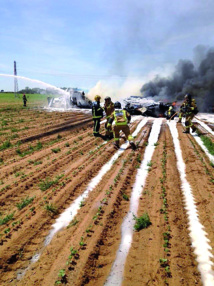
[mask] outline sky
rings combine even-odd
[[[13,62],[17,62],[17,75],[41,81],[59,87],[78,87],[82,89],[107,93],[115,90],[121,93],[132,94],[137,94],[143,84],[159,73],[162,76],[170,76],[179,59],[189,59],[197,62],[197,57],[194,51],[200,46],[207,48],[212,47],[214,40],[214,22],[213,18],[214,0],[109,0],[17,0],[1,0],[0,14],[0,89],[13,90],[13,79],[2,75],[13,75]],[[30,82],[18,80],[18,88],[30,86]]]

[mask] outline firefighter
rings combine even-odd
[[[136,146],[134,142],[133,143],[133,138],[130,134],[130,130],[128,124],[129,123],[131,119],[131,115],[125,110],[124,111],[121,107],[121,103],[119,102],[115,102],[114,107],[115,109],[111,115],[108,121],[107,127],[110,127],[112,124],[114,120],[115,122],[115,124],[113,128],[114,138],[115,142],[114,143],[115,148],[118,149],[119,147],[119,132],[122,130],[124,133],[126,138],[129,142],[131,146],[131,147],[134,151],[136,148]]]
[[[166,117],[167,119],[171,119],[171,118],[175,113],[174,108],[171,104],[171,106],[169,106],[169,108],[167,112]],[[173,116],[172,121],[174,118]]]
[[[100,121],[103,116],[103,110],[101,106],[100,107],[100,103],[101,97],[98,95],[96,95],[94,99],[95,100],[92,104],[92,115],[94,123],[93,131],[93,135],[97,137],[101,135],[99,133],[100,125]]]
[[[195,126],[192,122],[192,120],[194,117],[198,112],[197,106],[194,99],[192,99],[192,95],[188,93],[188,94],[185,95],[185,98],[184,102],[181,107],[181,111],[186,117],[185,122],[185,126],[186,130],[182,132],[185,133],[190,133],[190,128],[192,128],[192,132],[194,132],[196,131],[196,127]]]
[[[24,93],[22,99],[23,97],[23,106],[26,107],[26,105],[27,99],[25,94]]]
[[[179,118],[178,123],[181,123],[182,119],[185,115],[185,112],[182,111],[184,110],[186,103],[186,96],[184,99],[184,102],[181,104],[179,112]]]
[[[105,100],[104,109],[106,114],[106,118],[107,120],[105,124],[106,135],[105,133],[106,138],[112,139],[114,137],[113,134],[112,126],[107,127],[108,121],[108,120],[110,117],[110,116],[114,110],[114,103],[112,102],[110,97],[106,97]]]

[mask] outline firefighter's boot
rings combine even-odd
[[[190,130],[189,129],[185,129],[187,130],[183,131],[183,133],[188,134],[190,133]]]
[[[115,149],[119,149],[119,142],[117,141],[113,143]]]
[[[136,146],[135,143],[131,141],[130,144],[130,145],[132,149],[132,150],[136,150]]]
[[[192,132],[196,132],[197,128],[194,126],[192,126]]]

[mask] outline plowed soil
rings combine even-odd
[[[100,170],[112,157],[117,151],[112,144],[113,140],[107,141],[102,137],[94,137],[92,132],[93,124],[90,113],[77,111],[59,113],[34,110],[21,110],[19,111],[2,111],[1,116],[8,123],[2,126],[1,143],[10,142],[10,147],[0,150],[0,285],[56,285],[60,284],[75,285],[93,285],[102,286],[108,277],[120,243],[121,235],[121,225],[129,209],[131,194],[137,172],[144,155],[151,129],[155,120],[160,119],[149,118],[136,137],[137,149],[134,151],[129,147],[124,151],[80,205],[77,215],[66,227],[57,232],[49,244],[45,245],[45,240],[57,218],[85,191],[92,179],[96,177]],[[130,286],[147,285],[168,285],[173,286],[186,285],[202,285],[201,279],[189,232],[188,223],[172,137],[165,118],[162,124],[160,133],[148,172],[146,183],[142,189],[138,212],[139,218],[145,211],[149,214],[151,225],[145,229],[134,231],[132,244],[125,263],[122,285]],[[182,125],[177,125],[182,153],[186,168],[187,179],[191,186],[201,223],[203,224],[212,248],[211,252],[214,256],[214,168],[191,134],[183,134]],[[139,117],[129,125],[132,133],[143,117]],[[30,261],[36,253],[40,253],[40,258],[35,262]],[[104,124],[101,124],[101,134],[105,133]],[[126,141],[121,136],[121,145]],[[198,129],[202,128],[198,123]]]

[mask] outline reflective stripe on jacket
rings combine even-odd
[[[131,118],[130,114],[125,110],[119,109],[115,109],[115,110],[111,115],[109,121],[110,125],[115,119],[115,125],[117,126],[122,125],[126,125],[130,122]]]
[[[102,118],[103,116],[103,110],[101,106],[100,107],[100,103],[96,102],[93,102],[92,107],[92,115],[94,119],[98,118]]]

